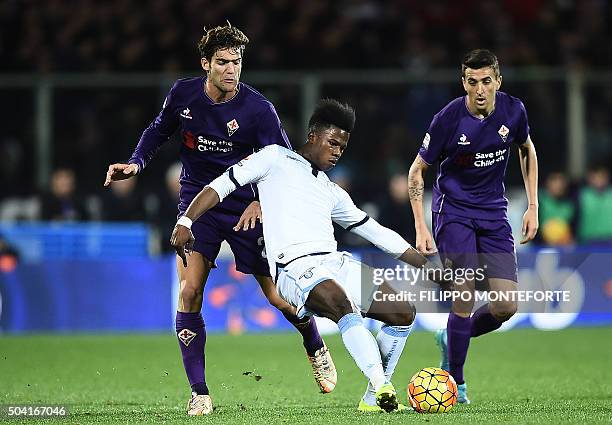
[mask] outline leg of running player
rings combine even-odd
[[[499,293],[500,297],[493,298],[497,300],[488,303],[482,306],[473,313],[471,320],[471,337],[476,337],[493,331],[499,328],[503,323],[511,318],[517,312],[517,302],[511,299],[507,300],[503,300],[503,294],[517,290],[517,283],[511,280],[498,278],[489,278],[489,290],[495,292]]]
[[[271,277],[267,276],[256,275],[255,277],[259,284],[264,294],[272,306],[278,309],[291,324],[299,331],[303,338],[303,343],[307,356],[312,367],[315,379],[322,393],[329,393],[335,388],[337,381],[337,372],[332,358],[317,329],[314,317],[306,317],[299,319],[296,315],[296,309],[281,298]]]
[[[511,300],[505,300],[503,296],[509,292],[517,290],[516,257],[510,225],[505,220],[491,221],[482,220],[477,223],[478,228],[477,247],[481,263],[487,271],[489,278],[484,281],[488,284],[486,290],[497,292],[501,297],[496,297],[497,301],[483,305],[475,311],[469,320],[455,318],[464,333],[469,331],[469,338],[473,338],[493,331],[501,326],[503,322],[512,317],[517,309],[517,303]],[[466,386],[463,374],[463,364],[454,366],[450,364],[449,371],[456,379],[458,386],[458,401],[462,403],[469,403]],[[454,356],[464,362],[467,354],[469,339],[468,338],[463,350]],[[449,344],[449,358],[452,357],[452,351],[461,348],[461,341],[458,345],[455,340],[453,347]],[[458,339],[463,341],[467,338],[462,334]],[[468,311],[465,306],[462,311]],[[449,332],[448,337],[452,338]]]
[[[205,378],[205,352],[206,332],[204,322],[201,313],[204,286],[213,264],[199,252],[193,251],[189,257],[187,267],[184,266],[180,257],[176,256],[176,263],[180,286],[178,300],[178,306],[176,316],[176,330],[182,355],[184,367],[192,390],[192,396],[188,404],[188,415],[203,415],[212,413],[213,408]]]
[[[310,292],[305,304],[306,309],[321,317],[325,317],[337,323],[345,346],[357,364],[360,369],[373,385],[376,392],[376,401],[379,407],[387,411],[396,410],[398,405],[396,392],[391,383],[386,380],[382,364],[379,348],[375,338],[365,326],[361,315],[356,309],[343,288],[335,280],[329,279],[318,283]]]
[[[376,340],[379,348],[386,380],[390,382],[411,331],[416,314],[416,309],[412,304],[405,302],[373,301],[365,316],[383,322],[383,326],[376,336]],[[380,408],[376,404],[376,393],[372,384],[369,381],[366,391],[359,403],[358,410],[362,412],[380,412]],[[398,293],[385,281],[378,289],[382,295],[394,294]],[[404,405],[398,404],[398,410],[403,410],[407,409]],[[388,297],[378,299],[389,299]]]
[[[466,360],[471,334],[471,314],[474,304],[475,284],[474,280],[467,280],[462,285],[456,284],[453,289],[459,293],[452,305],[447,324],[447,345],[449,365],[449,372],[457,382],[459,393],[458,402],[470,404],[467,398],[467,389],[464,378],[464,365]]]

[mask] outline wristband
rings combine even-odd
[[[179,225],[181,225],[188,228],[189,229],[191,229],[193,221],[188,217],[184,215],[178,219],[176,224]]]

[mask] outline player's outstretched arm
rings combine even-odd
[[[430,261],[401,236],[396,232],[381,225],[373,219],[369,219],[362,224],[350,230],[363,237],[371,242],[383,251],[397,259],[417,268],[425,268],[427,271],[426,276],[431,280],[441,285],[446,288],[453,283],[443,279],[443,273],[435,273],[434,271],[439,270],[440,266]]]
[[[523,217],[522,226],[522,238],[520,243],[524,244],[534,239],[536,235],[539,226],[538,219],[538,196],[537,192],[538,184],[538,167],[536,151],[531,139],[529,135],[526,142],[519,147],[519,155],[522,174],[526,191],[528,202],[528,207]]]
[[[423,206],[424,184],[424,174],[428,167],[428,165],[418,154],[410,168],[408,177],[409,181],[409,195],[415,222],[416,238],[416,249],[424,255],[431,255],[437,253],[434,247],[433,238],[428,228],[424,218]]]
[[[440,264],[437,264],[429,260],[413,247],[411,245],[398,259],[417,268],[423,268],[427,271],[425,275],[430,280],[440,285],[444,290],[449,289],[453,286],[453,281],[447,279]]]
[[[139,170],[138,164],[115,163],[115,164],[110,165],[107,171],[104,186],[108,186],[111,182],[116,181],[127,179],[138,174]]]

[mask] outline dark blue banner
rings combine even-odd
[[[66,260],[49,260],[37,263],[24,263],[0,272],[0,331],[10,333],[33,332],[116,332],[167,331],[173,328],[178,286],[173,256],[158,259]],[[570,288],[577,293],[583,293],[580,303],[571,310],[561,311],[559,306],[551,305],[545,313],[518,313],[503,327],[532,326],[542,329],[557,329],[571,326],[612,325],[612,254],[568,253],[539,253],[519,254],[519,280],[524,288],[536,281],[550,289]],[[236,271],[231,260],[218,260],[219,267],[212,272],[205,290],[203,311],[208,330],[238,333],[249,331],[286,330],[291,327],[279,312],[268,304],[255,280]],[[422,313],[417,314],[417,324],[426,329],[434,329],[445,325],[446,313]],[[334,330],[336,326],[321,324],[322,329]]]

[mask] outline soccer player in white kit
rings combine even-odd
[[[257,183],[264,222],[263,229],[269,266],[280,296],[296,308],[298,316],[315,315],[330,319],[338,325],[346,348],[369,381],[367,389],[357,408],[365,412],[401,410],[391,378],[414,322],[415,308],[407,302],[395,303],[391,306],[382,301],[374,301],[372,295],[361,289],[362,279],[370,273],[371,269],[352,258],[350,254],[337,251],[332,221],[365,238],[393,257],[420,268],[427,260],[396,232],[382,226],[354,205],[348,193],[330,180],[324,172],[335,166],[346,147],[355,122],[355,113],[351,107],[327,98],[319,103],[309,121],[307,143],[296,152],[278,145],[268,146],[231,167],[221,176],[210,183],[195,197],[175,227],[171,241],[179,256],[186,260],[194,241],[190,224],[237,188],[250,183]],[[385,323],[376,338],[364,327],[363,315]],[[389,293],[394,292],[390,286],[384,284],[377,290]]]

